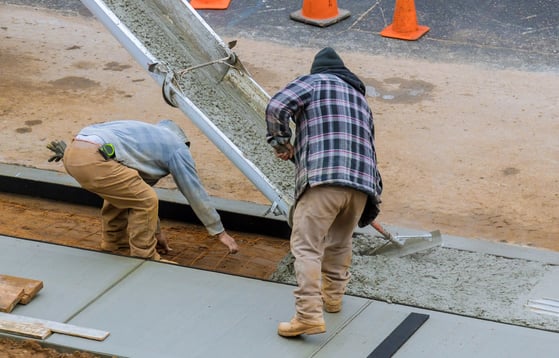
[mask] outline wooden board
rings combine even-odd
[[[0,312],[11,312],[17,303],[21,300],[24,295],[24,289],[16,287],[7,285],[2,287],[0,284]]]
[[[24,290],[24,294],[22,298],[19,303],[24,304],[29,303],[32,299],[43,287],[43,282],[39,280],[25,278],[13,276],[8,275],[0,274],[0,287],[8,286],[12,286],[21,288]]]
[[[0,320],[9,321],[9,322],[35,324],[41,325],[51,330],[52,332],[69,335],[85,338],[100,341],[104,340],[109,334],[109,332],[95,329],[88,328],[52,321],[17,315],[12,314],[0,313]]]
[[[0,332],[4,332],[21,335],[33,338],[40,339],[44,339],[48,337],[52,332],[50,329],[40,324],[35,323],[15,322],[8,320],[0,319]]]

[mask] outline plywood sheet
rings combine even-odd
[[[24,293],[19,303],[26,304],[30,302],[33,298],[43,287],[43,282],[39,280],[19,277],[1,274],[0,275],[0,289],[4,287],[13,287],[23,289]]]
[[[0,322],[10,322],[17,327],[23,327],[27,326],[31,327],[38,326],[44,327],[52,332],[79,337],[100,341],[102,341],[109,336],[109,332],[105,331],[58,322],[19,315],[0,313]]]
[[[22,298],[24,294],[24,289],[8,285],[4,286],[0,285],[0,312],[11,312],[15,306]]]

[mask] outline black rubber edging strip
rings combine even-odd
[[[0,174],[0,192],[12,193],[36,198],[40,198],[81,205],[91,206],[101,208],[102,200],[99,196],[79,187],[75,187],[61,184]],[[253,215],[248,215],[227,210],[218,210],[223,224],[226,230],[260,234],[283,239],[288,239],[290,235],[290,229],[286,222]],[[160,218],[168,219],[200,225],[202,224],[189,205],[174,202],[159,200],[159,214]]]
[[[382,343],[377,346],[374,351],[369,354],[367,358],[385,358],[392,357],[401,347],[424,323],[429,317],[429,315],[412,312],[384,339]]]

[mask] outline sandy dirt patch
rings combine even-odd
[[[387,223],[429,230],[438,229],[447,234],[557,249],[559,210],[559,153],[556,148],[556,134],[559,130],[556,84],[557,74],[524,72],[509,70],[498,71],[472,65],[445,64],[387,58],[361,53],[342,53],[345,63],[365,81],[376,122],[378,155],[385,186],[380,220]],[[136,119],[151,122],[170,117],[180,123],[192,139],[192,148],[202,180],[212,196],[264,203],[268,202],[254,187],[179,110],[166,105],[155,82],[96,20],[21,7],[2,5],[1,17],[0,70],[0,139],[2,146],[0,161],[47,169],[63,171],[62,164],[47,163],[46,143],[53,139],[70,140],[77,131],[88,124],[115,119]],[[317,49],[292,49],[269,42],[239,39],[235,50],[256,81],[271,95],[296,75],[306,73]],[[161,186],[174,186],[168,179]]]

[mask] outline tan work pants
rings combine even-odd
[[[157,241],[155,235],[158,218],[158,197],[153,188],[143,181],[136,170],[127,167],[114,160],[105,160],[98,151],[99,145],[87,142],[74,140],[66,149],[63,160],[67,172],[78,181],[83,188],[98,195],[104,199],[102,210],[102,240],[101,247],[110,250],[129,246],[131,256],[159,260],[160,257],[156,250]]]
[[[329,302],[341,302],[350,278],[350,269],[352,257],[352,235],[364,208],[367,196],[364,192],[341,186],[322,185],[307,189],[298,201],[294,211],[293,226],[290,245],[291,251],[295,258],[294,265],[298,287],[294,291],[297,320],[306,323],[314,323],[323,322],[323,298]]]

